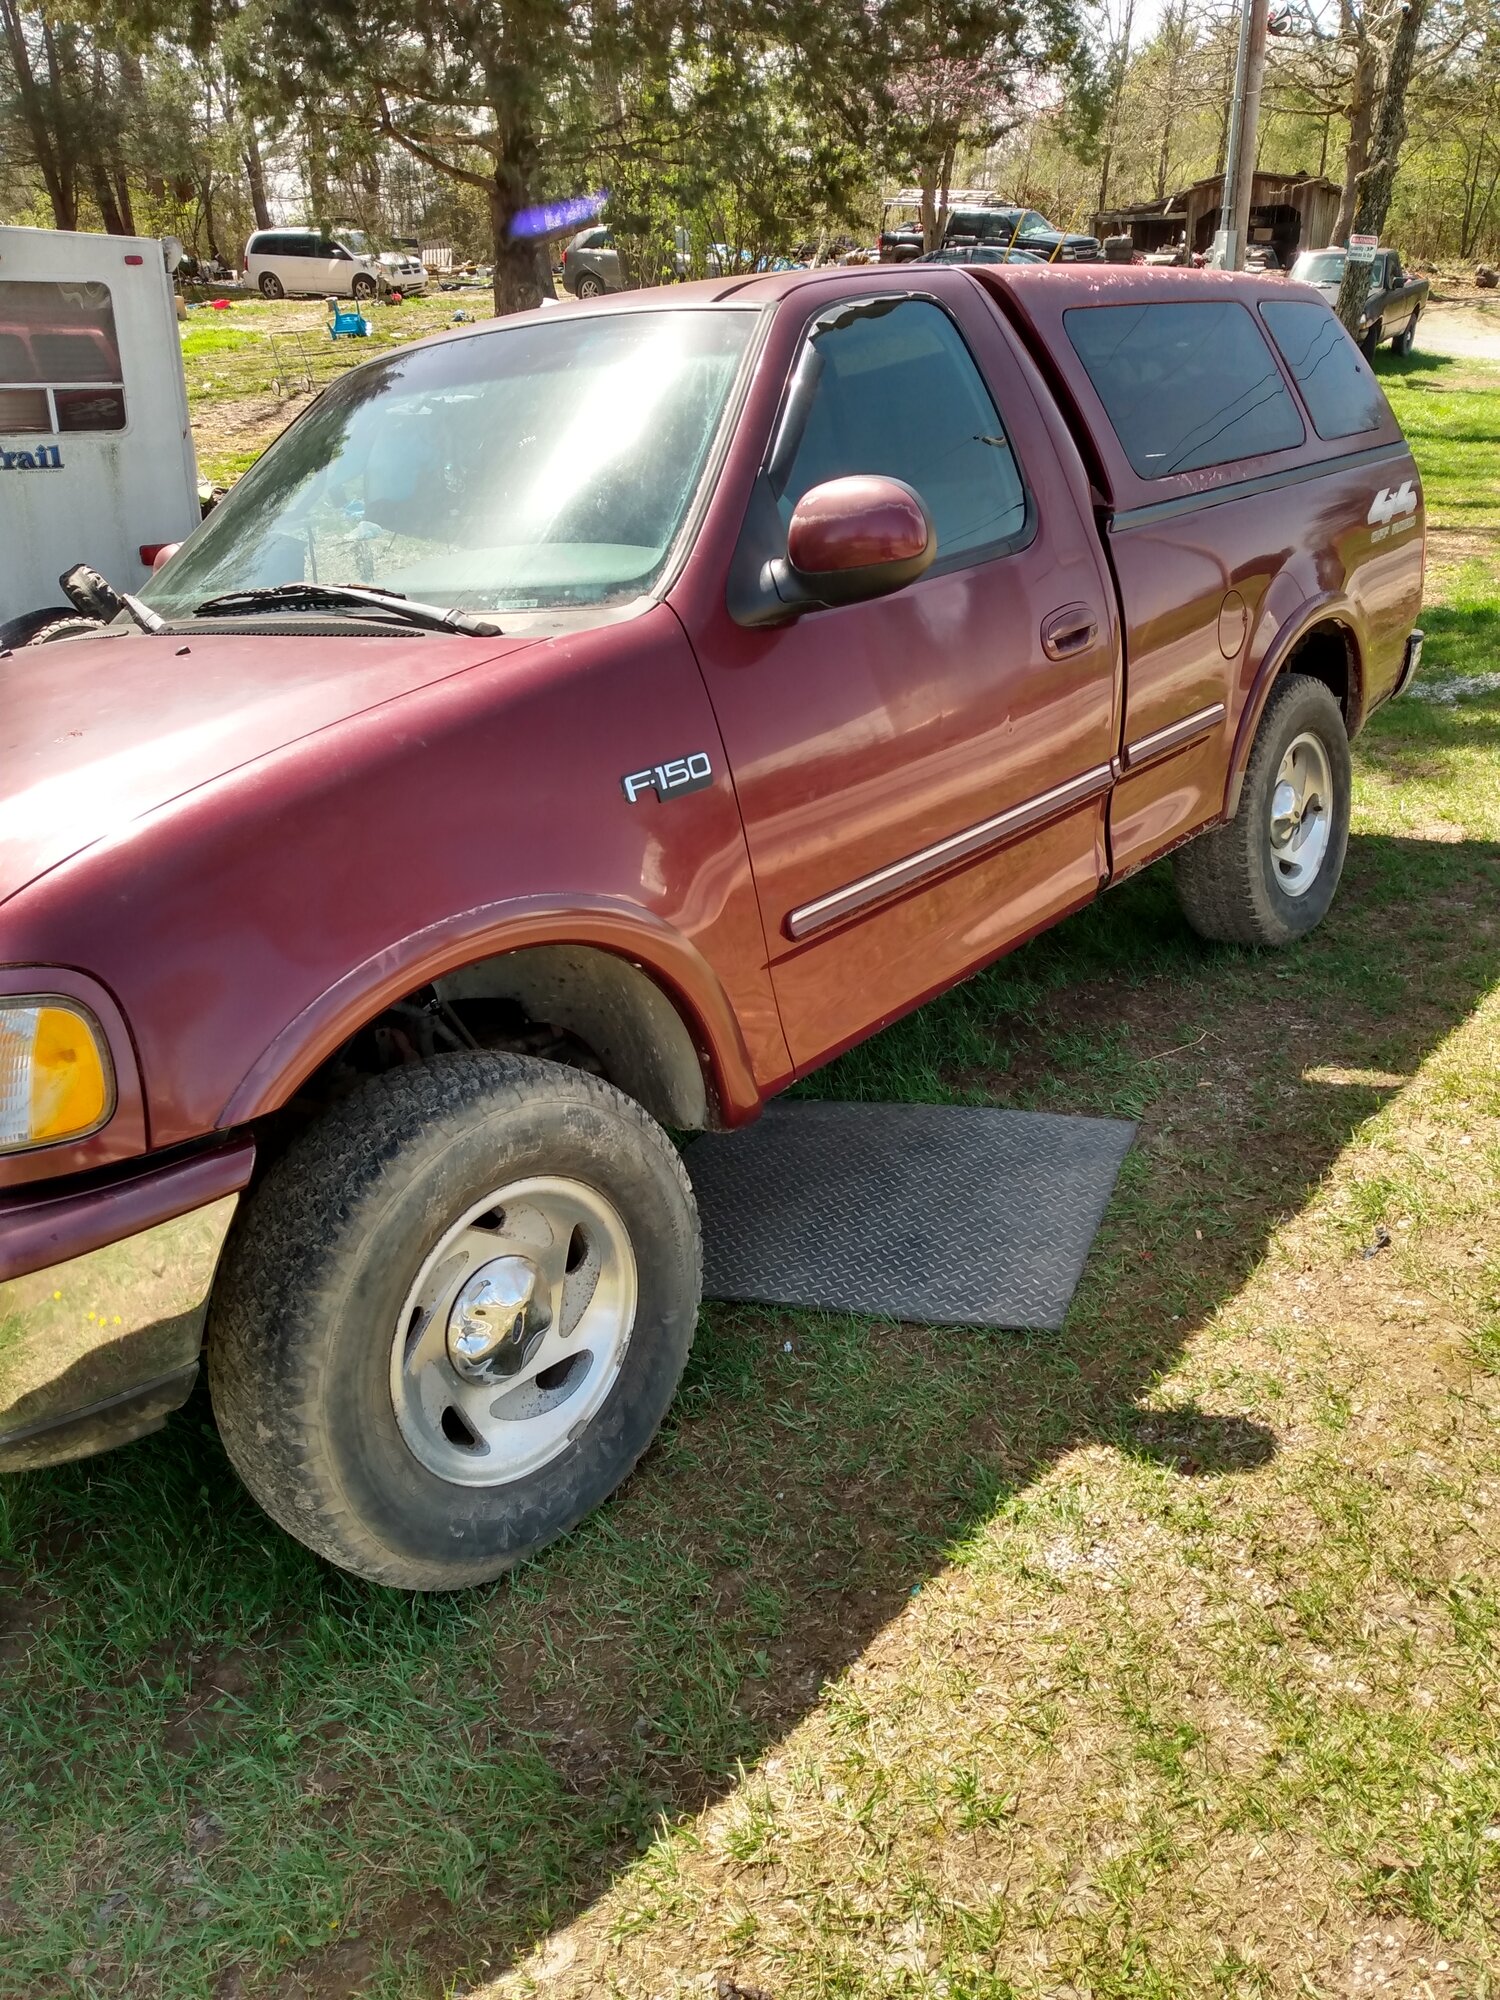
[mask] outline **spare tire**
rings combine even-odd
[[[34,630],[24,644],[28,646],[37,646],[61,640],[97,633],[105,629],[101,621],[88,618],[75,612],[55,614]]]

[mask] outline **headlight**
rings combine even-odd
[[[113,1077],[102,1034],[88,1012],[78,1004],[55,996],[0,999],[0,1154],[87,1135],[105,1123],[113,1108]]]

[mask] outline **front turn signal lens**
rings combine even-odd
[[[87,1135],[104,1124],[112,1108],[112,1076],[101,1033],[86,1011],[59,998],[0,999],[0,1153]]]

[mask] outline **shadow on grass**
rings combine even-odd
[[[199,1406],[140,1447],[1,1487],[15,1595],[0,1652],[9,1680],[7,1794],[0,1810],[0,1925],[16,1990],[192,1994],[430,1992],[445,1978],[493,1976],[605,1889],[669,1817],[701,1809],[788,1731],[910,1598],[994,1520],[1035,1506],[1034,1484],[1074,1446],[1102,1443],[1188,1478],[1226,1476],[1265,1462],[1275,1438],[1241,1417],[1150,1402],[1189,1336],[1245,1282],[1277,1225],[1300,1208],[1351,1137],[1500,977],[1499,853],[1491,846],[1366,837],[1352,842],[1344,892],[1324,929],[1286,956],[1207,949],[1186,934],[1159,869],[822,1072],[825,1095],[998,1102],[1139,1116],[1144,1126],[1062,1335],[1002,1337],[720,1306],[706,1309],[684,1390],[662,1440],[622,1495],[574,1535],[491,1591],[411,1599],[335,1576],[264,1522],[237,1485]]]

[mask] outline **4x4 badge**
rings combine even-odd
[[[700,751],[625,775],[620,782],[628,802],[635,803],[644,792],[652,792],[661,801],[702,789],[712,782],[712,769],[709,755]]]
[[[1367,524],[1372,526],[1389,524],[1401,516],[1415,514],[1418,503],[1412,480],[1408,479],[1398,489],[1383,488],[1373,499],[1367,515]]]

